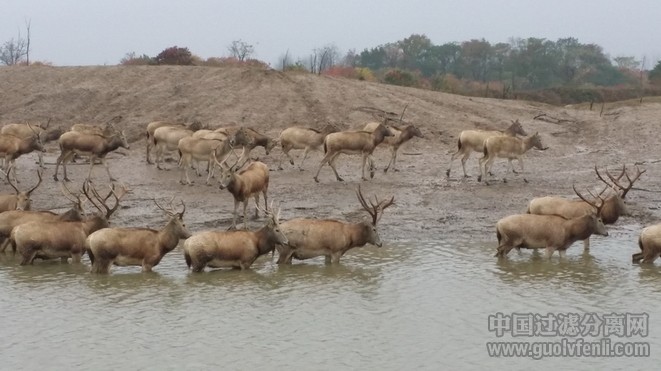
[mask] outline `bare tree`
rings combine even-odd
[[[324,71],[332,67],[337,64],[340,54],[337,47],[333,44],[329,44],[321,48],[315,48],[310,56],[310,72],[313,73],[320,74]]]
[[[251,56],[254,52],[254,46],[243,41],[239,39],[239,40],[232,41],[231,45],[228,48],[228,50],[231,54],[231,56],[236,58],[240,61],[244,61]]]
[[[27,52],[27,41],[19,37],[16,39],[13,38],[8,41],[6,41],[0,49],[0,62],[8,66],[15,65],[22,61],[24,56],[26,56]]]

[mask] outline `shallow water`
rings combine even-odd
[[[259,259],[250,271],[214,271],[201,274],[188,273],[180,250],[167,255],[153,274],[141,274],[138,268],[113,268],[110,276],[97,276],[87,273],[87,261],[80,265],[45,262],[22,268],[11,254],[0,255],[0,306],[3,349],[1,369],[190,369],[196,367],[225,367],[231,369],[377,369],[386,370],[451,368],[458,369],[543,369],[584,367],[614,369],[654,367],[653,358],[546,358],[538,362],[527,358],[488,358],[485,342],[512,338],[498,338],[488,327],[488,316],[497,313],[604,313],[644,312],[649,314],[649,337],[611,340],[649,341],[653,357],[661,347],[657,327],[661,313],[657,296],[660,290],[661,266],[642,267],[630,264],[630,256],[636,249],[636,232],[624,229],[608,238],[593,238],[591,253],[584,254],[580,243],[575,244],[562,262],[556,255],[550,262],[530,251],[512,252],[506,262],[494,259],[495,241],[397,241],[381,248],[371,247],[349,251],[339,266],[325,266],[322,258],[280,267],[268,257]],[[523,341],[549,340],[534,336]]]

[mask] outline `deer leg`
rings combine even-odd
[[[566,258],[566,249],[564,250],[560,250],[558,251],[559,253],[560,258],[562,259]]]
[[[367,161],[368,155],[369,154],[364,153],[362,157],[362,175],[361,179],[364,181],[365,181],[369,180],[365,177],[365,166]]]
[[[69,177],[68,179],[66,164],[75,156],[75,152],[71,152],[67,154],[62,161],[63,170],[64,176],[64,181],[70,181]]]
[[[260,197],[259,193],[255,193],[253,197],[254,197],[256,207],[255,209],[255,213],[254,218],[256,221],[259,217],[259,210],[257,206],[259,205],[259,201]]]
[[[247,203],[248,205],[247,198],[244,202],[243,200],[243,215],[244,229],[247,230],[248,230],[249,227],[248,227],[247,210]]]
[[[24,265],[33,264],[33,262],[36,256],[37,252],[37,250],[32,248],[28,248],[24,251],[20,251],[23,258],[21,262],[20,261],[20,265]]]
[[[583,240],[584,250],[585,251],[589,251],[590,247],[590,241],[589,237]]]
[[[511,157],[510,159],[509,157],[508,162],[509,167],[514,174],[518,174],[518,173],[514,167]],[[509,168],[508,171],[509,173]]]
[[[234,201],[234,204],[233,221],[231,228],[232,229],[236,229],[236,228],[237,211],[239,202],[236,198]]]
[[[344,179],[340,177],[336,169],[335,165],[335,161],[337,157],[338,157],[340,153],[338,152],[333,155],[328,162],[330,167],[331,167],[338,181],[344,181]]]
[[[303,164],[309,153],[309,147],[306,147],[304,150],[303,157],[299,165],[299,170],[301,171],[305,170],[303,168]],[[293,159],[291,162],[292,166],[294,164]]]
[[[214,176],[215,168],[215,164],[212,163],[212,161],[208,161],[208,168],[207,166],[208,175],[205,184],[209,186],[210,185],[211,185],[210,181]]]
[[[318,167],[318,169],[314,177],[315,182],[319,183],[318,176],[320,172],[320,171],[324,164],[328,162],[330,167],[330,162],[329,160],[332,155],[333,157],[333,154],[331,153],[326,153],[324,157],[322,159]]]
[[[150,144],[151,144],[151,142],[149,134],[146,137],[146,160],[147,164],[152,164],[151,160],[150,159],[150,151],[152,147]]]
[[[552,246],[547,246],[546,249],[546,253],[545,255],[546,259],[550,259],[553,254],[553,253],[555,250],[556,249]]]
[[[396,151],[393,146],[392,148],[391,146],[391,157],[389,162],[385,168],[384,169],[384,173],[388,171],[391,165],[393,166],[393,171],[396,171],[394,165],[394,164],[396,157]]]

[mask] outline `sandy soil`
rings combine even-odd
[[[360,182],[360,158],[341,156],[338,169],[347,182],[337,182],[328,166],[322,168],[319,185],[312,178],[322,156],[317,153],[307,159],[304,172],[286,163],[284,171],[276,171],[281,150],[277,149],[267,156],[260,147],[254,154],[271,167],[269,198],[282,203],[282,217],[328,217],[355,220],[364,216],[354,196],[355,186],[362,183],[365,194],[394,195],[397,202],[382,219],[384,239],[452,239],[464,236],[495,243],[494,225],[500,217],[524,211],[529,198],[546,195],[573,195],[572,182],[583,188],[601,186],[593,171],[595,165],[616,170],[616,166],[638,164],[647,170],[627,199],[633,215],[620,220],[610,234],[651,224],[659,218],[659,186],[658,121],[661,116],[661,103],[647,101],[607,105],[601,115],[598,109],[556,107],[530,102],[471,98],[435,92],[305,74],[237,68],[169,67],[48,67],[0,68],[0,124],[15,122],[45,123],[50,117],[52,126],[67,128],[76,123],[102,124],[117,114],[124,116],[120,124],[131,140],[131,150],[121,150],[108,156],[112,173],[132,189],[113,221],[115,225],[160,227],[165,221],[151,201],[154,196],[164,200],[176,194],[187,203],[187,223],[193,231],[230,226],[233,201],[229,192],[204,185],[204,178],[198,178],[194,186],[181,185],[174,161],[167,164],[173,170],[160,172],[145,162],[143,131],[148,122],[158,120],[189,122],[195,120],[211,125],[237,124],[250,126],[274,138],[287,126],[300,125],[320,128],[327,121],[352,129],[374,119],[358,107],[373,107],[398,113],[408,104],[404,119],[422,129],[425,139],[415,138],[400,149],[397,172],[378,172],[373,180]],[[503,180],[507,162],[499,159],[493,169],[499,179],[489,186],[476,182],[478,153],[473,155],[467,165],[471,178],[463,179],[459,159],[454,162],[450,178],[444,176],[460,130],[475,128],[503,128],[517,118],[528,132],[539,132],[548,151],[530,151],[525,158],[526,173]],[[58,149],[54,142],[48,148],[44,185],[35,193],[33,206],[38,209],[62,209],[68,206],[52,176]],[[19,177],[25,187],[34,183],[34,154],[18,159]],[[70,188],[80,187],[88,167],[73,164]],[[382,170],[389,158],[389,150],[378,147],[375,153],[376,165]],[[104,171],[100,166],[94,170],[93,180],[101,186],[108,182]],[[533,119],[542,113],[549,121]],[[262,222],[252,221],[254,227]]]

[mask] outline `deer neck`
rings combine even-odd
[[[522,153],[524,153],[531,149],[533,146],[533,136],[529,136],[531,137],[527,137],[522,140]]]
[[[103,216],[95,215],[81,224],[84,231],[87,236],[94,232],[100,229],[104,228],[108,226],[107,220]]]
[[[175,221],[171,220],[162,230],[158,232],[159,247],[161,251],[166,253],[171,251],[178,245],[179,241],[179,237],[175,231]]]
[[[257,241],[258,256],[266,254],[270,252],[274,249],[276,244],[275,241],[275,234],[273,230],[270,226],[266,225],[255,232],[258,243]]]
[[[592,214],[587,214],[578,218],[571,219],[565,222],[569,224],[569,235],[572,241],[583,240],[588,238],[594,233],[595,229],[595,220]]]
[[[354,247],[364,246],[368,241],[368,235],[371,229],[371,224],[363,222],[359,223],[350,225],[350,229],[348,234],[350,238],[350,244],[349,248]]]

